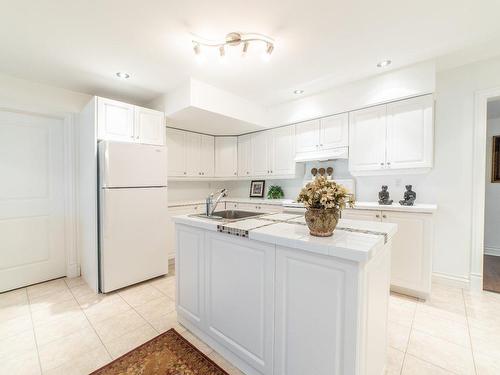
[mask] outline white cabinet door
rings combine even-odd
[[[238,176],[242,177],[245,176],[252,176],[252,134],[247,135],[239,136],[238,139]]]
[[[327,117],[320,120],[320,148],[324,150],[324,149],[328,149],[348,146],[348,130],[349,126],[348,117],[348,113],[337,115]]]
[[[167,133],[167,140],[168,158],[167,162],[168,166],[168,177],[174,177],[184,176],[187,174],[186,167],[186,132],[174,129],[167,128],[166,135]]]
[[[295,126],[291,126],[287,126],[274,129],[270,131],[271,142],[270,147],[270,155],[271,159],[270,164],[270,174],[279,176],[284,175],[295,175]]]
[[[398,225],[398,230],[392,240],[391,275],[391,285],[394,290],[409,294],[417,297],[424,298],[429,297],[431,285],[432,263],[433,229],[431,214],[426,214],[382,211],[382,222],[394,223]]]
[[[349,170],[354,172],[359,171],[368,171],[379,170],[385,168],[386,156],[386,106],[384,105],[352,112],[350,113],[349,136]]]
[[[102,140],[114,140],[119,141],[132,142],[135,140],[134,127],[134,106],[132,105],[113,100],[103,98],[99,97],[97,100],[98,122],[98,138]]]
[[[270,168],[269,164],[270,156],[269,154],[270,150],[269,143],[270,141],[269,132],[265,131],[264,132],[260,132],[252,134],[252,156],[253,176],[264,176],[270,174]]]
[[[262,243],[243,241],[239,238],[215,232],[206,232],[205,276],[206,316],[206,325],[211,336],[226,347],[264,374],[272,374],[274,318],[274,291],[275,249],[274,245]]]
[[[204,292],[203,288],[205,284],[204,276],[205,248],[205,231],[181,225],[176,225],[176,232],[177,236],[176,241],[176,302],[178,312],[196,326],[201,327],[203,323],[203,318],[205,314],[204,305]]]
[[[344,209],[341,213],[341,218],[344,219],[358,220],[369,221],[381,221],[382,216],[381,211],[369,210]]]
[[[419,97],[388,104],[387,107],[387,167],[394,169],[427,168],[431,168],[433,163],[433,95]]]
[[[238,161],[237,141],[237,137],[215,137],[215,175],[218,177],[232,177],[237,176],[238,172],[237,159]]]
[[[320,120],[312,120],[296,124],[296,152],[298,153],[315,151],[319,148],[320,142]]]
[[[201,135],[201,150],[200,155],[201,177],[213,177],[215,172],[214,167],[215,159],[214,152],[215,148],[214,141],[214,137],[206,135]]]
[[[201,156],[201,135],[196,133],[186,132],[186,175],[189,177],[201,177],[201,173],[202,167],[200,164]]]
[[[162,112],[135,106],[135,139],[141,143],[157,145],[165,145],[165,124],[164,115]]]
[[[359,373],[351,364],[355,363],[353,358],[360,349],[356,347],[356,340],[352,339],[357,333],[358,315],[352,313],[357,305],[357,289],[356,264],[348,262],[341,263],[334,259],[278,246],[276,252],[276,286],[275,347],[274,374],[298,375],[311,374],[317,375],[350,374]]]

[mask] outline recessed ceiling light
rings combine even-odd
[[[296,91],[295,89],[293,93],[299,95],[299,94],[303,94],[304,92],[304,90],[297,89]]]
[[[393,62],[390,60],[383,60],[385,61],[380,61],[382,62],[377,63],[377,67],[381,68],[384,67],[385,67],[391,64]]]
[[[128,73],[124,72],[118,72],[117,71],[116,76],[123,79],[127,79],[131,76]]]

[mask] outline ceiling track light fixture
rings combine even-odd
[[[251,44],[256,43],[265,43],[265,53],[268,57],[271,55],[275,48],[273,39],[262,34],[250,33],[230,32],[232,33],[227,34],[223,42],[212,42],[199,39],[192,39],[193,50],[196,55],[200,55],[202,47],[218,48],[220,57],[224,57],[226,53],[226,46],[231,47],[236,47],[242,44],[242,56],[245,56]]]
[[[392,61],[388,59],[389,60],[384,60],[377,63],[377,66],[378,68],[382,68],[388,66],[392,63]]]

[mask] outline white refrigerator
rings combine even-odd
[[[167,147],[132,143],[101,141],[99,146],[99,287],[101,292],[105,293],[168,273],[167,229]]]

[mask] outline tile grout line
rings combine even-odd
[[[402,375],[405,363],[410,340],[412,334],[415,317],[418,303],[420,303],[420,301],[417,301],[415,304],[415,308],[413,314],[412,321],[410,326],[410,330],[406,346],[404,352],[403,360],[401,364],[400,375]]]
[[[83,314],[84,314],[85,318],[96,335],[104,348],[111,359],[112,361],[113,359],[113,358],[109,352],[108,348],[106,346],[97,332],[95,328],[91,322],[80,304],[73,293],[70,287],[66,284],[71,294],[77,303],[80,310]]]
[[[41,363],[39,350],[37,337],[33,320],[31,304],[31,302],[27,288],[25,288],[26,297],[27,297],[28,304],[30,315],[30,319],[32,327],[32,332],[34,337],[36,350],[37,351],[38,365],[39,363],[40,374],[43,374]]]
[[[467,330],[469,338],[470,344],[471,353],[473,362],[474,370],[475,374],[477,374],[477,369],[475,357],[472,343],[472,339],[470,329],[469,319],[468,312],[467,304],[465,303],[465,299],[464,290],[462,287],[462,299],[464,304],[466,323],[467,321]]]

